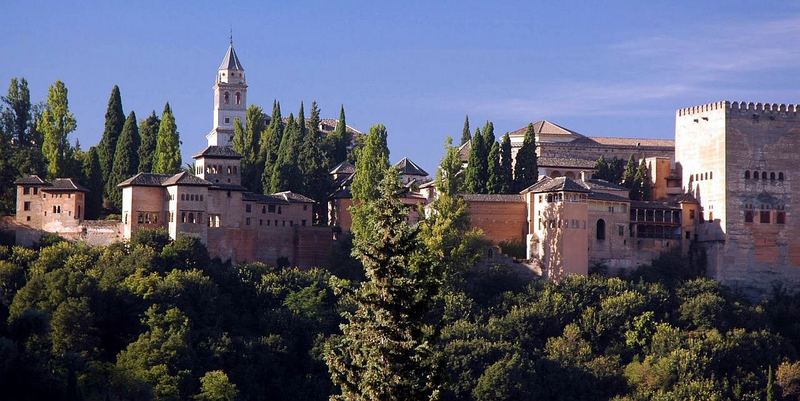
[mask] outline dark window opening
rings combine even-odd
[[[745,211],[745,219],[744,217],[745,223],[753,223],[754,217],[754,215],[752,211]]]
[[[596,239],[599,240],[604,240],[605,238],[605,222],[603,219],[599,219],[596,224]]]
[[[776,217],[776,223],[779,224],[785,224],[785,212],[777,212]]]
[[[766,223],[766,224],[770,223],[770,211],[760,211],[760,223]]]

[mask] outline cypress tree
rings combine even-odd
[[[447,137],[445,145],[445,155],[440,164],[437,170],[436,183],[437,192],[454,197],[463,190],[464,184],[464,175],[460,174],[462,167],[462,163],[459,156],[458,149],[452,145],[452,138]]]
[[[256,105],[250,105],[247,110],[246,117],[246,123],[244,128],[238,118],[234,120],[234,128],[233,149],[239,153],[242,157],[241,161],[242,185],[257,193],[261,192],[261,162],[259,154],[260,150],[261,135],[265,129],[265,117],[261,108]]]
[[[261,138],[260,155],[261,163],[263,163],[262,186],[264,193],[269,193],[272,186],[272,174],[280,151],[280,147],[284,134],[284,129],[279,102],[273,101],[273,109],[270,122],[265,133]]]
[[[507,132],[502,138],[502,142],[500,146],[500,159],[501,183],[501,193],[507,193],[511,192],[514,185],[513,181],[512,158],[512,149],[510,141],[510,137]]]
[[[342,335],[332,338],[326,351],[325,357],[333,382],[341,392],[332,398],[349,401],[388,400],[429,400],[436,391],[434,347],[438,331],[426,323],[425,317],[429,314],[438,295],[441,281],[438,269],[434,269],[424,244],[420,241],[417,228],[406,224],[408,209],[395,195],[399,188],[396,172],[384,168],[384,176],[376,190],[378,198],[354,207],[365,210],[357,214],[367,220],[353,224],[371,228],[355,235],[353,254],[363,263],[367,278],[353,294],[354,311],[343,313]]]
[[[484,128],[482,132],[484,136],[484,144],[488,157],[488,153],[493,145],[492,144],[496,142],[496,136],[495,138],[493,123],[489,121],[487,121],[484,126]]]
[[[305,118],[304,109],[304,103],[301,101],[300,109],[299,109],[297,121],[299,132],[299,138],[301,138],[301,142],[305,137],[307,133],[307,128],[306,126],[307,122]]]
[[[307,133],[303,141],[299,151],[298,161],[303,180],[303,193],[316,201],[314,208],[314,224],[323,224],[327,222],[327,207],[326,200],[330,184],[327,168],[327,161],[323,151],[321,137],[318,131],[319,123],[319,111],[316,101],[312,103],[311,115],[307,125]]]
[[[0,214],[7,214],[12,212],[15,208],[15,199],[16,189],[14,183],[16,172],[12,164],[11,157],[11,134],[6,134],[3,124],[0,124]]]
[[[331,158],[330,165],[334,166],[347,159],[348,147],[351,142],[350,134],[347,132],[346,125],[345,111],[343,105],[341,105],[339,118],[335,129],[330,136],[330,141],[332,142],[331,149]]]
[[[472,137],[468,162],[466,170],[465,184],[467,192],[474,193],[486,193],[487,171],[488,167],[487,162],[488,153],[485,148],[484,137],[481,133],[480,129],[476,129],[475,135]]]
[[[49,178],[65,177],[68,171],[68,159],[71,154],[67,135],[76,129],[76,121],[68,106],[68,91],[63,82],[57,81],[48,88],[48,100],[37,126],[38,130],[43,133],[44,137],[42,147],[43,153],[47,161],[47,174]]]
[[[463,145],[471,140],[471,137],[469,121],[468,114],[466,117],[465,115],[464,127],[463,125],[461,140],[460,145]]]
[[[643,158],[637,169],[635,174],[633,188],[631,188],[631,199],[640,200],[651,200],[652,194],[652,189],[651,178],[648,167]]]
[[[595,171],[593,175],[594,178],[602,179],[610,182],[609,178],[610,171],[609,166],[602,154],[597,160],[594,167]]]
[[[291,113],[286,125],[286,130],[281,141],[280,148],[276,162],[273,169],[271,180],[270,191],[275,192],[285,191],[300,192],[302,181],[302,177],[297,164],[300,136],[300,128]]]
[[[377,199],[379,197],[378,186],[384,174],[384,172],[389,166],[389,151],[387,143],[388,134],[385,126],[381,124],[371,126],[370,131],[365,140],[364,146],[359,153],[355,166],[355,175],[351,187],[352,196],[354,201],[364,202]]]
[[[626,165],[622,178],[622,185],[630,190],[633,190],[636,184],[635,180],[635,176],[637,171],[637,166],[633,153],[629,159]]]
[[[502,171],[500,163],[500,150],[498,142],[493,142],[488,155],[488,166],[487,173],[488,177],[487,184],[487,193],[492,194],[496,194],[503,193],[503,182]]]
[[[86,195],[85,208],[85,217],[88,219],[98,219],[102,208],[103,199],[104,185],[97,147],[92,147],[84,154],[82,167],[84,180],[82,184],[91,191]]]
[[[6,108],[2,110],[2,124],[7,138],[23,146],[31,145],[31,139],[28,135],[31,121],[31,103],[27,80],[24,78],[19,79],[15,77],[11,79],[7,94],[2,100],[6,105]]]
[[[153,167],[154,156],[156,148],[157,137],[160,124],[160,120],[154,111],[152,111],[151,115],[140,122],[139,130],[140,138],[139,155],[138,153],[139,161],[138,172],[151,172]]]
[[[536,152],[535,134],[533,124],[529,124],[524,137],[522,145],[518,151],[516,157],[516,162],[514,168],[514,191],[519,192],[532,185],[538,180],[538,162]]]
[[[157,136],[156,150],[154,155],[153,170],[154,173],[168,174],[173,174],[181,171],[180,139],[175,120],[168,102],[165,105],[162,115]]]
[[[119,87],[115,85],[112,90],[108,103],[105,115],[105,128],[98,149],[102,171],[104,182],[108,182],[111,171],[116,150],[116,144],[118,139],[121,134],[126,118],[124,114]],[[108,192],[104,195],[108,196]]]
[[[117,148],[114,155],[112,170],[106,183],[106,190],[109,208],[115,210],[121,210],[122,204],[122,195],[121,190],[117,188],[117,184],[136,174],[139,165],[138,156],[138,149],[140,140],[135,112],[131,111],[126,120],[121,134],[117,141]]]

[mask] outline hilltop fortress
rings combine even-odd
[[[545,277],[555,279],[567,274],[587,274],[591,265],[605,266],[611,270],[630,270],[672,249],[702,259],[710,276],[730,286],[756,294],[777,285],[800,286],[800,224],[793,213],[800,204],[800,186],[793,185],[800,154],[800,106],[724,101],[676,110],[675,140],[658,139],[589,137],[546,120],[534,123],[539,159],[539,181],[519,194],[494,195],[464,194],[474,226],[482,229],[487,240],[494,243],[513,242],[524,244],[527,261],[538,266]],[[234,118],[244,121],[248,88],[243,67],[231,44],[217,72],[214,87],[214,124],[207,136],[208,146],[194,155],[194,170],[171,175],[141,173],[118,184],[123,194],[122,222],[84,221],[86,189],[66,177],[49,182],[33,175],[17,181],[16,241],[29,244],[41,232],[54,232],[69,238],[100,244],[128,239],[142,227],[162,227],[173,237],[184,234],[200,237],[214,257],[234,261],[286,262],[300,266],[326,265],[331,246],[341,232],[349,231],[353,166],[345,162],[332,168],[328,226],[312,226],[313,200],[297,193],[253,194],[241,185],[241,156],[231,148]],[[631,200],[626,189],[591,176],[598,157],[644,160],[650,171],[652,200]],[[436,197],[436,189],[427,172],[407,158],[396,164],[405,189],[401,196],[406,204],[426,206]],[[520,147],[525,129],[511,132],[512,154]],[[336,120],[322,120],[321,132],[334,130]],[[414,209],[407,220],[413,224],[419,217]],[[465,155],[469,152],[469,142],[459,150]]]

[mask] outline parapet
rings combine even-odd
[[[800,104],[790,104],[762,103],[730,101],[721,101],[702,105],[678,109],[676,113],[679,116],[686,116],[709,111],[720,110],[726,110],[735,112],[762,113],[782,113],[786,114],[793,113],[800,113]]]

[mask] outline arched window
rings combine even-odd
[[[766,180],[767,178],[767,171],[766,173],[765,171],[761,173],[761,176],[762,180]]]
[[[784,181],[784,174],[783,172],[779,172],[778,175],[778,180],[782,181],[783,179]]]
[[[746,172],[745,170],[744,178],[746,179],[750,179],[750,172],[748,169]]]
[[[236,103],[237,105],[241,104],[241,96],[240,92],[236,92],[235,97]]]
[[[759,179],[759,173],[758,171],[754,171],[753,176],[754,179],[757,180]]]
[[[195,213],[190,212],[188,216],[189,222],[189,223],[193,224],[195,223],[194,214]]]
[[[225,104],[229,104],[230,100],[230,96],[228,92],[225,92],[224,95],[224,102]]]
[[[603,240],[606,238],[605,231],[605,222],[603,219],[599,219],[596,224],[596,239],[599,240]]]
[[[770,180],[774,181],[776,178],[775,172],[770,172]]]

